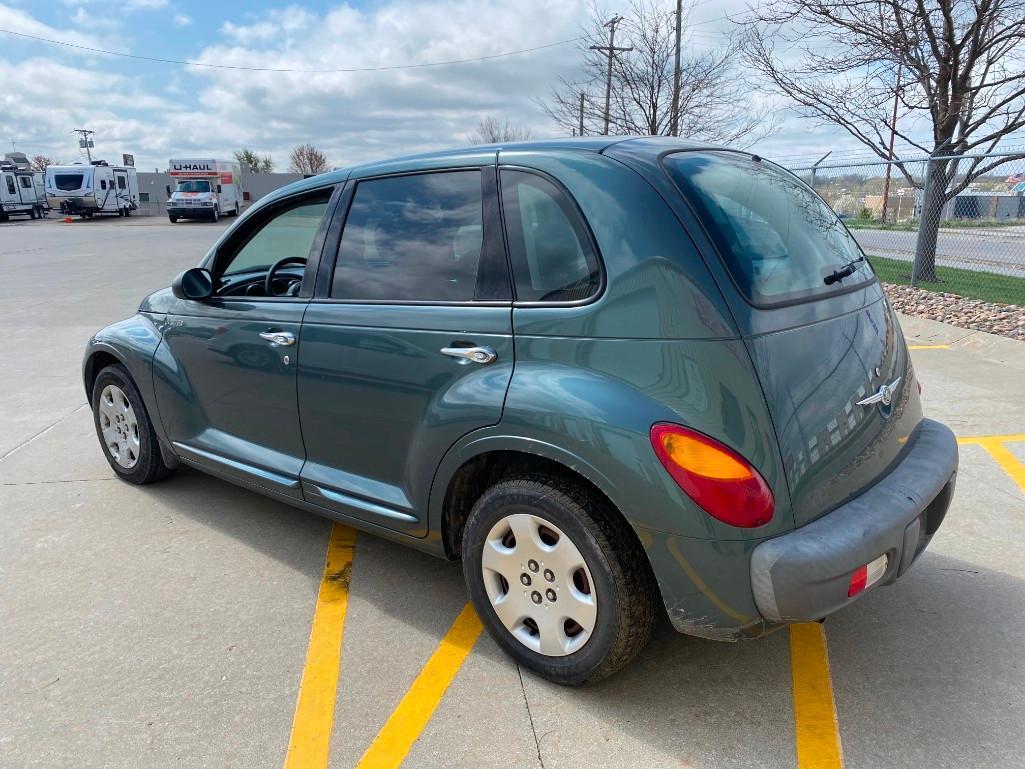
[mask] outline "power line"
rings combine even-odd
[[[428,68],[485,61],[534,52],[582,41],[584,37],[576,37],[529,48],[470,58],[412,64],[321,69],[276,68],[218,64],[144,56],[96,48],[27,34],[6,29],[0,29],[0,33],[88,52],[159,63],[192,66],[217,69],[269,72],[319,74],[382,71]]]

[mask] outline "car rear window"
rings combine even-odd
[[[65,191],[73,191],[82,188],[83,174],[54,174],[54,183],[57,189]]]
[[[798,178],[775,165],[737,152],[682,152],[668,156],[663,163],[668,173],[704,224],[740,290],[755,304],[770,305],[816,298],[842,291],[874,279],[867,261],[858,261],[863,253],[834,212]],[[852,275],[826,283],[827,277],[854,261]]]

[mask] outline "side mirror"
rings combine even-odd
[[[177,276],[172,283],[172,292],[176,298],[188,300],[201,301],[210,297],[213,293],[213,283],[211,274],[207,269],[198,267],[186,270]]]

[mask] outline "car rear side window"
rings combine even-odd
[[[836,214],[798,178],[774,165],[737,152],[681,152],[665,158],[665,169],[703,222],[740,290],[755,304],[769,305],[812,299],[841,291],[870,281],[874,276],[859,248]],[[825,281],[828,276],[853,262],[854,272],[840,280]]]
[[[601,275],[598,260],[581,215],[567,195],[554,184],[541,176],[523,171],[504,169],[501,173],[502,208],[515,281],[517,301],[536,302],[578,301],[589,298],[600,289]]]
[[[7,187],[10,194],[16,194],[16,189],[14,181],[13,176],[7,175],[6,180]]]
[[[345,223],[332,282],[331,297],[352,301],[394,301],[461,302],[474,300],[483,243],[483,202],[481,173],[477,170],[436,172],[365,180],[358,183]]]

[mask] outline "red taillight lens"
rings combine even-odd
[[[659,460],[683,491],[711,516],[727,524],[742,528],[753,528],[770,522],[774,512],[774,500],[770,489],[758,472],[740,455],[718,442],[698,432],[671,423],[657,423],[650,429],[650,440]]]
[[[848,597],[853,597],[864,591],[867,585],[868,577],[868,567],[866,565],[860,567],[853,573],[849,584]]]

